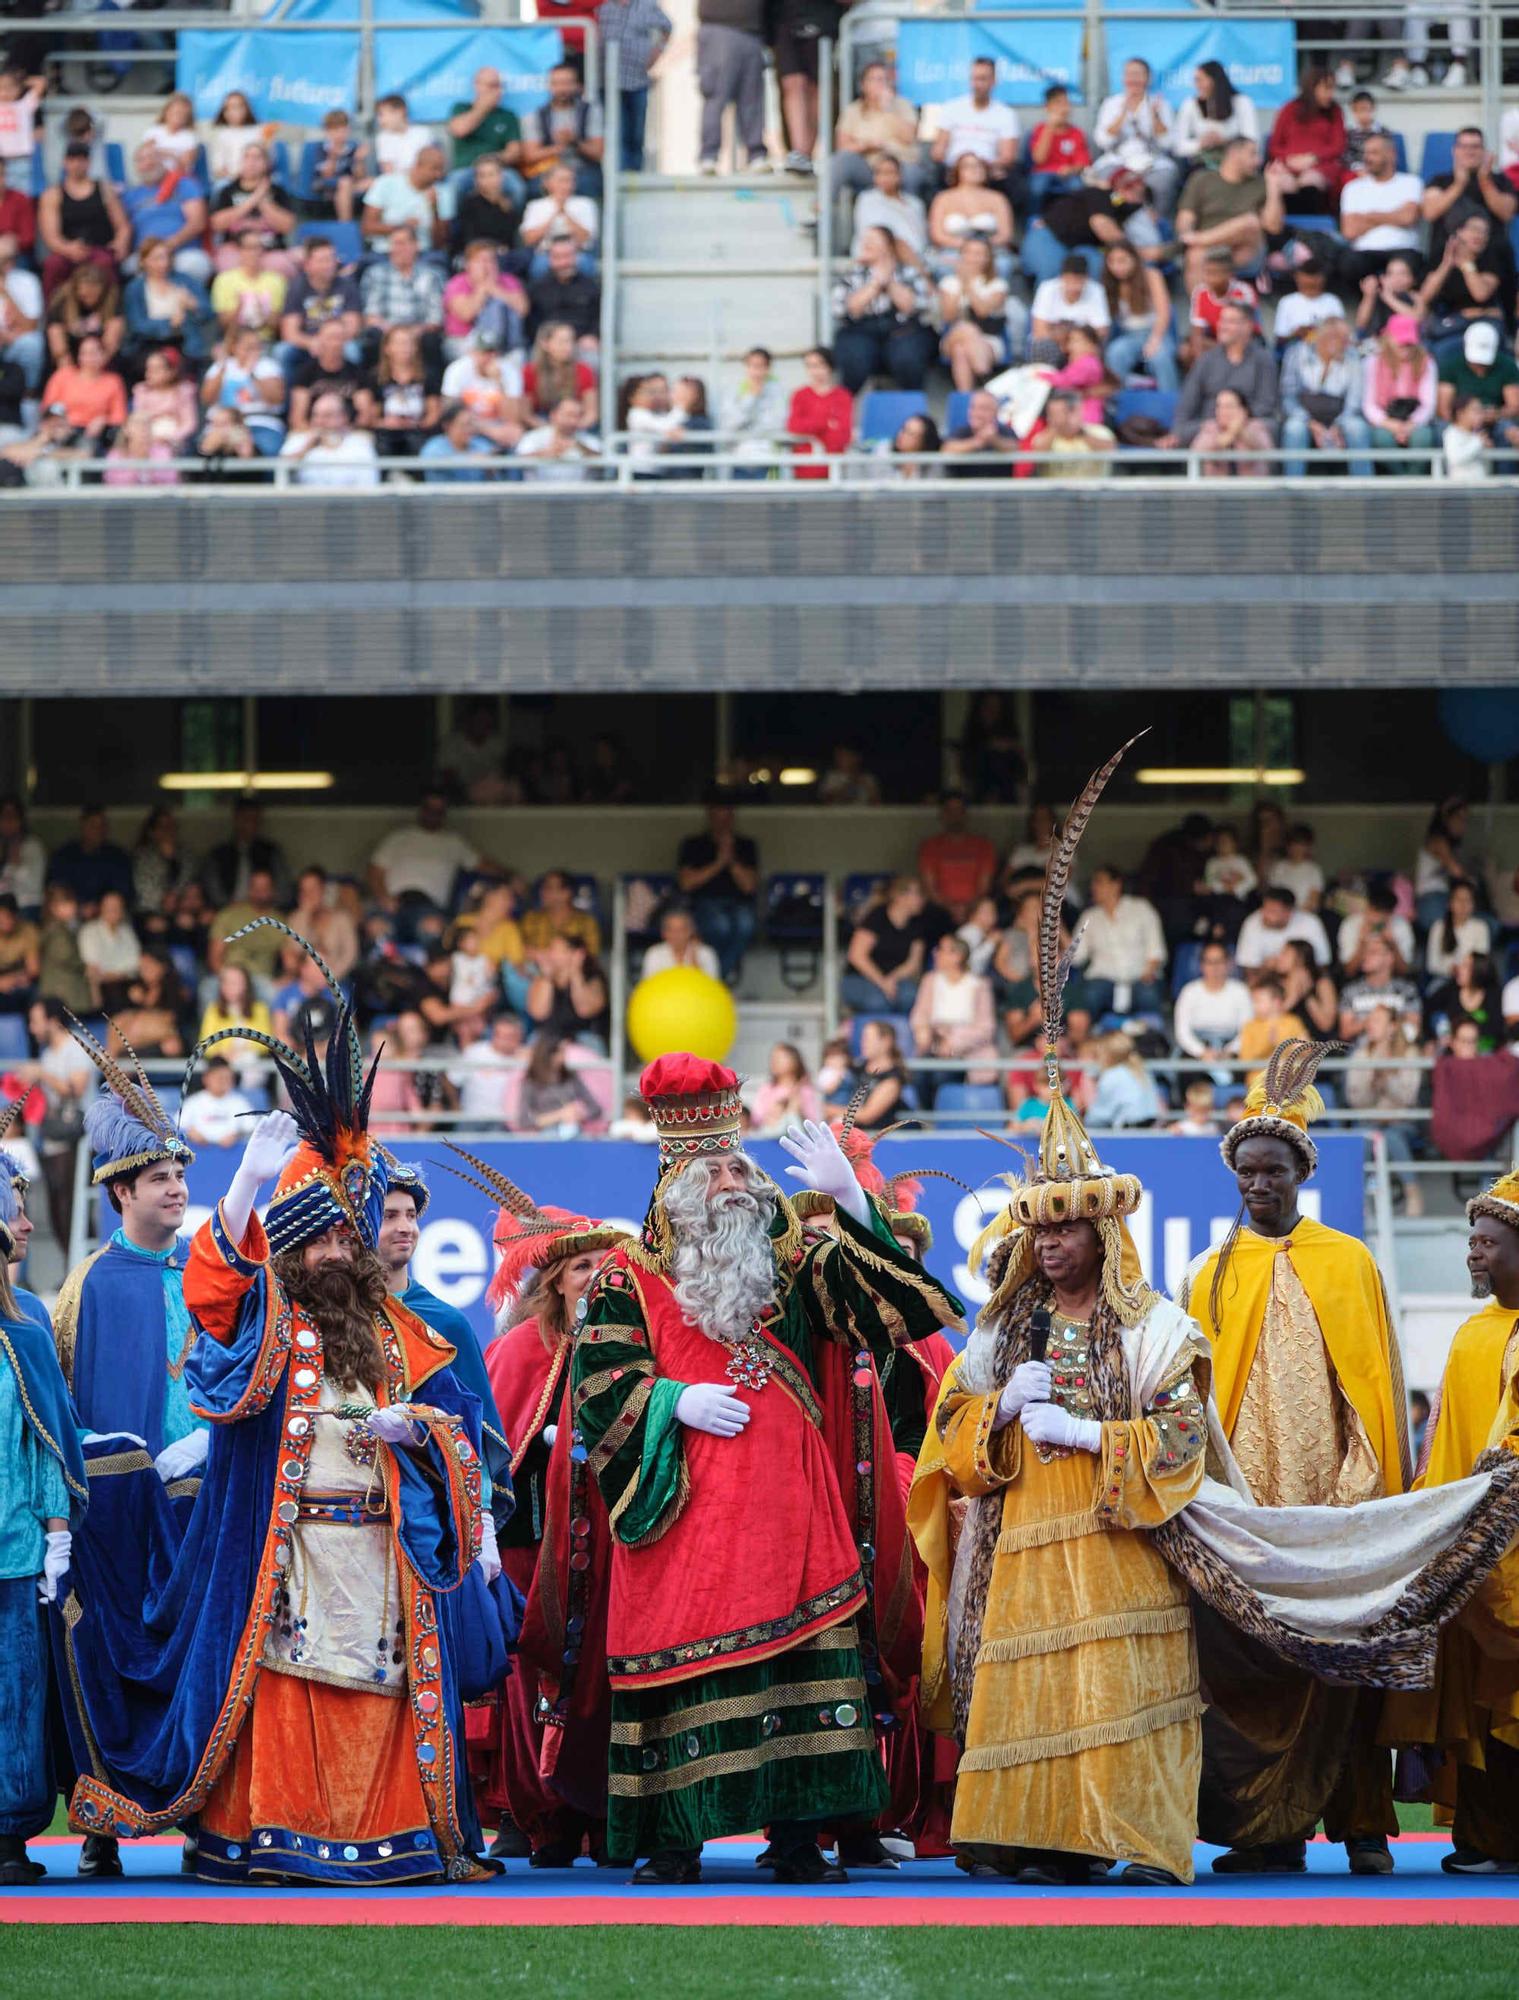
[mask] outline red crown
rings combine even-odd
[[[663,1163],[696,1156],[707,1152],[735,1150],[740,1143],[742,1107],[736,1074],[720,1064],[682,1053],[659,1057],[645,1069],[639,1087],[658,1135]]]

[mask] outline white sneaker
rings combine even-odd
[[[1414,64],[1408,71],[1408,87],[1414,89],[1424,89],[1429,87],[1430,79],[1427,68],[1422,64]]]
[[[774,164],[768,153],[761,153],[752,157],[747,164],[747,171],[752,174],[769,174],[774,171]]]
[[[1395,59],[1381,80],[1381,85],[1385,90],[1402,91],[1409,87],[1411,74],[1408,63],[1402,59]]]
[[[1454,90],[1465,89],[1468,84],[1468,70],[1464,60],[1457,58],[1448,65],[1442,80],[1444,88]]]
[[[1358,79],[1354,65],[1348,58],[1342,58],[1335,69],[1334,82],[1337,91],[1348,92],[1356,88]]]
[[[698,173],[704,177],[716,177],[718,173],[718,161],[704,159],[699,162]]]

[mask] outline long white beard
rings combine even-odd
[[[719,1340],[744,1336],[774,1301],[776,1274],[767,1226],[773,1204],[751,1194],[729,1193],[708,1204],[702,1189],[700,1212],[678,1213],[688,1205],[676,1203],[676,1245],[673,1267],[675,1297],[687,1321]]]

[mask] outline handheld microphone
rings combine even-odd
[[[1041,1304],[1035,1308],[1030,1321],[1030,1355],[1033,1360],[1041,1362],[1046,1361],[1048,1343],[1052,1324],[1050,1312],[1046,1306]]]

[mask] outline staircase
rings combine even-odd
[[[816,340],[817,257],[816,230],[817,189],[812,180],[778,175],[716,177],[644,175],[624,178],[619,189],[616,257],[617,297],[610,362],[614,379],[657,368],[701,368],[715,402],[720,372],[757,344],[770,349],[786,382],[799,376],[799,358]]]

